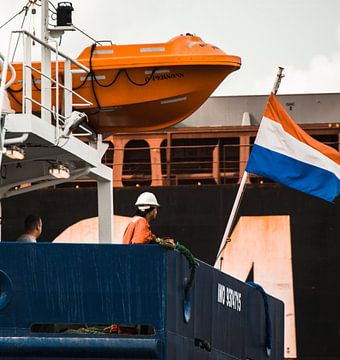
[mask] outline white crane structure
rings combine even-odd
[[[87,67],[58,50],[58,37],[62,35],[64,31],[73,27],[50,27],[48,19],[48,0],[41,0],[41,39],[25,30],[16,30],[11,32],[6,55],[0,54],[1,76],[0,99],[0,163],[1,167],[0,186],[0,199],[56,185],[73,180],[90,179],[97,181],[98,197],[99,243],[112,243],[113,221],[112,169],[102,164],[101,160],[108,146],[102,142],[102,137],[81,125],[87,116],[83,113],[72,111],[73,106],[87,106],[92,104],[72,90],[72,72],[90,72]],[[22,113],[14,113],[5,107],[7,96],[6,90],[16,79],[15,70],[11,63],[11,49],[13,45],[13,39],[15,34],[20,34],[23,44],[22,79]],[[32,97],[32,73],[39,74],[41,81],[41,97],[40,102]],[[31,56],[32,41],[41,46],[41,68],[34,67]],[[63,62],[63,80],[61,84],[59,67]],[[56,66],[52,76],[51,65],[52,60]],[[80,135],[73,132],[76,128],[82,128]],[[40,108],[38,112],[32,112],[32,106]],[[9,80],[9,72],[12,76]],[[73,103],[77,98],[77,104]]]

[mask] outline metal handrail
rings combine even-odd
[[[218,144],[208,145],[175,145],[155,147],[113,148],[108,150],[103,160],[105,164],[115,167],[120,165],[123,169],[121,181],[136,183],[148,181],[152,182],[157,181],[166,181],[167,185],[172,184],[178,185],[180,182],[187,183],[200,183],[205,182],[224,183],[231,182],[238,183],[243,162],[238,158],[234,160],[233,157],[226,157],[226,151],[222,150],[233,149],[233,154],[237,148],[240,152],[240,149],[252,145],[235,144],[223,144],[220,148],[220,156],[214,157],[212,152]],[[169,149],[172,154],[170,162],[161,157],[161,161],[153,162],[144,158],[140,160],[132,159],[129,162],[125,160],[121,163],[114,163],[114,152],[119,151],[131,152],[146,151],[152,151],[155,149],[162,151]],[[196,150],[189,158],[184,155],[178,157],[172,153],[173,150],[177,151]],[[162,177],[152,175],[151,166],[160,166],[162,170]],[[169,165],[170,173],[164,171]],[[205,150],[207,152],[202,154],[201,150]]]
[[[56,49],[52,46],[47,43],[46,43],[31,33],[26,30],[15,30],[11,32],[14,33],[22,33],[30,37],[35,41],[39,43],[43,46],[60,55],[64,58],[68,60],[72,63],[78,67],[82,69],[86,72],[90,72],[90,69],[85,66],[76,60],[70,57],[64,53]]]
[[[201,185],[205,183],[215,183],[220,184],[235,183],[239,183],[240,180],[249,158],[250,151],[253,146],[254,134],[253,138],[246,135],[249,140],[248,144],[241,141],[242,134],[239,137],[239,142],[227,144],[218,142],[216,145],[188,145],[144,146],[138,147],[116,146],[113,141],[113,147],[108,149],[103,159],[104,164],[113,167],[114,186],[118,187],[125,186],[137,186],[143,183],[154,184],[157,186],[167,185],[194,184]],[[263,184],[271,181],[260,176],[250,175],[248,179],[249,183],[256,183]],[[321,141],[339,150],[339,140],[340,127],[336,129],[338,137],[331,141]],[[151,152],[155,150],[162,153],[165,149],[170,155],[169,157],[159,156],[146,158],[148,152]],[[143,152],[139,159],[134,159],[133,156],[126,156],[130,152]],[[218,145],[218,150],[216,154],[211,153],[211,149]],[[190,152],[190,157],[186,156],[185,150],[198,150]],[[203,169],[199,169],[197,164],[203,164]],[[206,131],[206,139],[209,139],[209,131]],[[173,153],[179,150],[178,157]],[[126,135],[126,139],[131,139],[130,135]],[[146,142],[149,135],[145,135]],[[221,136],[221,140],[228,138]],[[205,152],[199,151],[205,148]],[[116,158],[115,154],[119,154]],[[208,165],[210,169],[206,169]],[[235,138],[238,136],[231,136]]]
[[[5,143],[5,133],[6,131],[4,127],[3,128],[4,123],[4,119],[2,115],[3,109],[3,105],[5,94],[6,86],[7,74],[9,66],[9,62],[8,61],[10,51],[10,47],[9,45],[7,51],[7,55],[8,56],[4,57],[3,62],[2,75],[0,87],[0,164],[1,166],[2,158],[2,154],[4,153],[5,149],[4,145]],[[10,41],[11,43],[12,34],[10,34]]]
[[[12,85],[15,80],[16,76],[16,72],[14,66],[13,68],[12,64],[8,63],[8,66],[10,70],[12,75],[11,76],[10,80],[5,84],[5,89],[6,89]],[[5,58],[5,57],[0,51],[0,59],[4,64]],[[0,75],[0,80],[1,78],[1,73]]]
[[[65,122],[66,118],[71,114],[72,108],[72,96],[75,96],[82,101],[81,106],[89,106],[93,104],[72,89],[72,75],[71,77],[67,75],[71,70],[70,64],[72,63],[83,71],[87,72],[91,71],[87,67],[62,52],[59,51],[57,41],[55,41],[55,47],[54,47],[40,39],[26,30],[16,30],[11,32],[11,38],[14,33],[23,34],[24,44],[23,78],[23,107],[22,112],[30,114],[32,111],[32,103],[36,104],[41,109],[54,116],[56,123],[56,138],[60,138],[60,121]],[[32,65],[30,40],[32,39],[51,52],[55,53],[55,79],[53,79],[50,70],[46,73],[40,71]],[[54,85],[55,93],[55,106],[52,106],[51,101],[51,93],[47,91],[47,102],[42,98],[40,102],[33,99],[32,90],[32,72],[38,73],[42,79],[47,79],[49,83]],[[59,84],[59,56],[64,57],[64,68],[65,84]],[[64,116],[59,113],[59,91],[61,88],[64,92]],[[52,89],[51,85],[47,88],[43,86],[43,80],[41,86],[45,89]],[[9,47],[10,49],[11,39],[10,41]]]
[[[65,90],[71,93],[77,97],[81,100],[85,102],[87,104],[83,104],[83,106],[92,105],[92,102],[89,101],[79,94],[72,89],[70,89],[61,84],[52,78],[46,75],[37,69],[29,65],[25,65],[25,67],[29,68],[35,72],[36,72],[42,76],[49,79],[50,80],[55,84]],[[26,97],[25,98],[34,102],[38,105],[40,104],[41,105],[39,102],[35,101],[33,101],[33,99]],[[82,104],[78,104],[76,105],[80,105]]]

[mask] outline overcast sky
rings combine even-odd
[[[285,78],[282,82],[279,93],[303,93],[340,92],[340,0],[123,0],[73,0],[73,23],[78,27],[96,39],[110,39],[117,44],[164,42],[179,34],[189,32],[200,36],[204,41],[218,46],[227,53],[240,56],[242,60],[242,68],[228,77],[213,95],[266,94],[271,91],[278,65],[285,67]],[[79,33],[74,32],[63,37],[62,50],[76,57],[84,46],[89,45],[91,41]],[[27,0],[1,0],[0,26],[26,4]],[[0,30],[0,51],[6,52],[6,30]],[[27,24],[35,24],[36,32],[39,31],[40,17],[36,15],[36,20],[27,18]],[[22,15],[5,28],[20,28]]]

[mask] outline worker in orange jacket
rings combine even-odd
[[[145,192],[140,194],[135,204],[137,208],[136,214],[125,230],[123,238],[123,244],[148,244],[152,242],[156,242],[156,243],[160,241],[155,234],[152,233],[149,223],[157,217],[158,206],[160,206],[154,194],[150,192]],[[167,239],[166,242],[175,247],[174,241],[171,239]]]
[[[123,237],[123,244],[141,244],[158,243],[164,247],[175,248],[176,246],[172,239],[160,239],[151,231],[149,223],[157,217],[158,206],[160,206],[154,194],[150,192],[145,192],[140,194],[135,204],[137,208],[136,214],[126,228]],[[112,324],[110,328],[110,333],[125,334],[138,334],[138,327],[133,325],[124,325]]]

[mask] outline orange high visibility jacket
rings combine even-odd
[[[145,218],[138,216],[134,216],[124,232],[123,240],[123,244],[148,244],[157,237],[151,231],[149,224]]]

